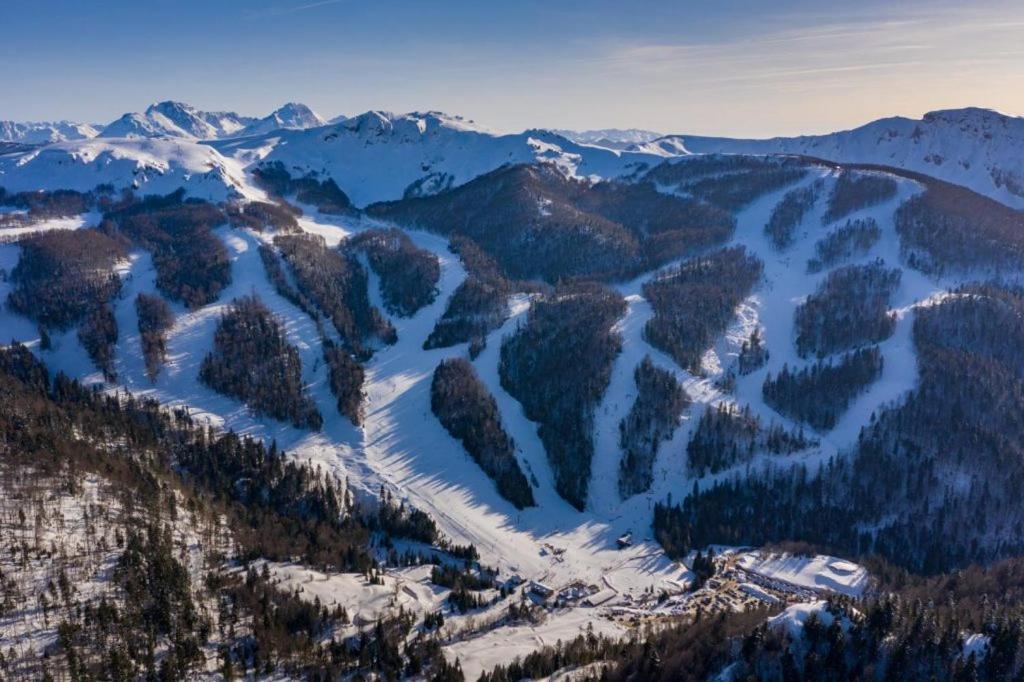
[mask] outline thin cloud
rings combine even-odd
[[[743,81],[764,78],[824,75],[883,69],[901,70],[943,65],[950,66],[983,56],[997,62],[1016,58],[1020,21],[1014,20],[993,22],[990,17],[971,17],[958,13],[958,21],[950,22],[950,17],[904,18],[791,28],[757,36],[742,36],[719,42],[630,44],[614,46],[597,59],[605,69],[639,77],[679,79],[689,81]]]
[[[256,19],[281,16],[292,14],[331,5],[339,4],[346,0],[319,0],[299,5],[284,6],[251,12],[246,15],[246,19]]]

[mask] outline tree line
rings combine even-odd
[[[678,425],[681,414],[690,405],[690,399],[673,374],[654,365],[649,356],[645,357],[633,372],[637,394],[629,412],[619,424],[619,447],[623,453],[619,473],[619,492],[623,499],[649,489],[653,480],[653,467],[657,453],[662,443],[670,439]]]
[[[440,276],[440,265],[437,256],[429,251],[416,247],[406,233],[396,228],[366,230],[348,239],[344,247],[366,254],[368,262],[380,279],[381,296],[388,311],[401,316],[410,316],[423,307],[433,302],[437,295],[437,286]]]
[[[770,373],[766,376],[762,389],[765,402],[778,412],[822,432],[830,430],[856,397],[880,376],[883,368],[883,358],[878,346],[848,352],[836,361],[820,361],[798,370],[785,365],[779,373],[773,377]]]
[[[519,509],[535,505],[532,489],[516,458],[514,443],[502,426],[496,402],[467,360],[460,358],[444,359],[435,369],[431,386],[431,407],[434,414],[452,437],[458,439],[472,458],[495,483],[499,494]]]
[[[802,466],[767,468],[720,482],[705,490],[696,490],[679,505],[660,505],[655,514],[655,529],[662,543],[676,551],[713,544],[755,545],[784,540],[805,540],[844,556],[880,555],[909,570],[932,573],[976,563],[987,563],[1020,553],[1024,547],[1024,513],[1015,492],[1024,482],[1021,453],[1024,436],[1020,423],[1024,355],[1022,351],[1024,296],[1018,289],[992,284],[964,286],[940,304],[916,310],[913,333],[920,376],[918,385],[904,400],[875,414],[860,434],[853,454],[836,458],[811,473]]]
[[[821,358],[831,354],[884,340],[892,334],[896,324],[896,315],[888,311],[889,299],[898,287],[901,279],[901,271],[896,268],[888,268],[880,258],[870,264],[845,266],[830,272],[816,292],[810,295],[796,309],[794,319],[797,351],[801,357],[815,356]]]
[[[157,287],[171,299],[184,302],[189,308],[194,309],[215,301],[231,281],[231,264],[225,245],[210,230],[228,221],[223,211],[212,203],[186,198],[184,188],[165,196],[150,196],[140,199],[128,194],[108,208],[98,229],[115,238],[120,237],[152,252]]]
[[[616,292],[597,283],[575,283],[560,286],[534,302],[524,324],[504,340],[501,350],[499,372],[502,386],[523,405],[527,417],[540,424],[538,432],[552,467],[557,491],[579,510],[585,507],[593,453],[593,412],[609,383],[614,360],[621,350],[621,338],[611,327],[625,311],[625,302]]]
[[[289,422],[297,427],[319,429],[323,420],[304,387],[301,363],[297,350],[286,341],[281,324],[257,297],[253,295],[235,299],[222,316],[215,331],[212,350],[202,361],[199,377],[202,381],[216,391],[242,400],[256,412]]]
[[[541,279],[552,284],[563,278],[622,279],[683,255],[726,240],[732,233],[735,221],[728,212],[699,200],[659,192],[651,182],[623,183],[615,181],[590,183],[571,178],[549,164],[506,166],[439,194],[371,205],[366,211],[373,216],[451,236],[468,237],[500,265],[503,276],[515,280]]]
[[[868,253],[881,237],[881,231],[876,221],[872,218],[848,219],[844,225],[831,231],[828,235],[817,241],[815,245],[815,256],[808,260],[808,272],[813,273],[830,268],[839,263]]]
[[[856,211],[876,205],[895,197],[898,187],[896,180],[888,175],[850,170],[841,170],[834,184],[828,200],[827,209],[822,219],[824,224],[832,223]]]
[[[736,246],[723,249],[691,259],[644,284],[643,293],[654,310],[654,315],[644,326],[644,337],[649,343],[673,357],[681,367],[699,374],[703,354],[726,328],[733,318],[736,308],[749,293],[762,276],[763,264],[756,256],[747,253],[744,247]]]
[[[742,408],[723,402],[714,407],[709,405],[702,414],[686,448],[689,470],[696,477],[717,473],[726,469],[749,462],[759,453],[764,452],[776,455],[783,455],[805,449],[814,444],[814,440],[805,436],[802,430],[794,433],[773,422],[765,429],[760,418],[753,414],[748,405]]]
[[[809,211],[814,207],[823,184],[817,181],[808,186],[794,189],[787,192],[773,210],[765,226],[764,231],[776,249],[783,250],[794,242],[796,229]]]

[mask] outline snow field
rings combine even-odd
[[[736,560],[737,566],[770,579],[783,581],[787,583],[820,591],[836,592],[851,597],[861,597],[869,585],[869,574],[863,567],[855,563],[827,555],[803,556],[758,550],[739,554]]]
[[[414,244],[437,255],[442,269],[436,300],[409,318],[392,317],[399,342],[379,349],[366,366],[366,418],[359,429],[337,413],[313,320],[278,295],[266,278],[256,248],[270,236],[225,228],[216,231],[232,255],[233,281],[216,302],[194,311],[172,303],[177,319],[168,336],[168,360],[154,383],[144,375],[134,305],[138,292],[155,293],[153,262],[145,252],[133,252],[125,268],[125,290],[114,306],[120,333],[115,358],[118,386],[172,405],[186,405],[199,420],[277,443],[295,458],[314,462],[346,481],[358,497],[376,497],[381,486],[432,516],[445,534],[458,543],[473,542],[485,564],[560,588],[578,580],[629,598],[684,582],[689,573],[685,566],[669,560],[650,536],[651,509],[657,500],[682,500],[695,483],[686,470],[685,447],[696,419],[706,406],[726,401],[750,406],[764,421],[793,425],[765,405],[760,395],[764,376],[786,364],[803,366],[793,347],[793,310],[824,276],[804,273],[814,242],[830,230],[819,223],[831,178],[820,170],[827,183],[822,199],[800,226],[798,240],[786,253],[775,252],[761,230],[784,190],[763,197],[739,214],[734,244],[743,244],[765,262],[765,282],[740,306],[736,319],[705,357],[703,377],[691,374],[642,340],[642,329],[653,312],[640,291],[654,272],[618,286],[629,307],[615,327],[624,339],[623,353],[616,359],[609,388],[595,412],[595,453],[588,510],[579,513],[557,495],[536,424],[527,419],[520,404],[501,388],[498,372],[501,339],[515,331],[530,307],[528,296],[513,297],[510,319],[488,336],[486,348],[472,363],[497,402],[504,426],[515,442],[517,455],[528,477],[536,480],[537,507],[518,511],[498,495],[492,482],[447,433],[430,411],[429,390],[434,368],[444,358],[467,354],[465,344],[426,352],[421,346],[466,273],[443,237],[409,229]],[[232,298],[255,292],[281,321],[288,339],[299,350],[306,385],[324,419],[323,431],[315,433],[255,415],[241,403],[204,387],[198,378],[199,364],[210,349],[217,320]],[[618,425],[634,399],[633,370],[648,354],[658,367],[673,372],[693,401],[672,438],[659,448],[651,491],[622,501],[618,497]],[[819,462],[848,448],[871,413],[914,387],[917,373],[910,333],[913,306],[932,301],[946,286],[906,269],[893,303],[900,317],[895,335],[881,344],[886,363],[884,376],[860,397],[820,446],[787,459],[758,457],[751,468],[769,463]],[[412,577],[391,575],[388,594],[362,584],[359,576],[323,576],[299,567],[274,566],[275,575],[328,603],[351,604],[350,612],[372,614],[401,603],[417,609],[433,608],[436,591],[426,595]],[[595,609],[570,609],[552,615],[543,626],[505,628],[451,644],[447,652],[481,669],[560,638],[572,637],[588,624],[613,627]],[[766,367],[738,380],[735,394],[725,394],[713,383],[734,361],[740,345],[759,326],[771,357]],[[54,337],[55,350],[41,353],[51,368],[93,381],[100,380],[72,331]],[[303,230],[323,236],[332,247],[352,233],[379,223],[308,212],[298,220]],[[884,252],[893,266],[898,248],[891,217],[898,203],[918,189],[903,181],[898,199],[851,216],[872,215],[883,229],[883,239],[865,259]],[[800,567],[765,567],[818,588],[852,587],[838,575],[835,563]],[[0,322],[22,340],[35,340],[35,325],[4,310]],[[18,246],[0,244],[0,267],[14,267]],[[636,544],[618,551],[614,540],[632,530]],[[701,488],[741,471],[733,470],[699,480]],[[381,303],[376,276],[371,273],[372,302]],[[6,295],[10,283],[0,281],[0,294]]]
[[[59,473],[55,477],[33,478],[35,471],[20,469],[12,478],[4,471],[0,481],[0,536],[5,539],[4,551],[0,555],[0,579],[6,582],[2,589],[9,601],[0,618],[0,651],[15,653],[8,660],[12,674],[36,672],[40,656],[58,640],[58,625],[67,618],[67,609],[95,603],[104,598],[116,605],[122,604],[117,587],[113,583],[114,571],[122,552],[123,527],[143,527],[145,520],[124,509],[121,494],[110,489],[102,477]],[[230,558],[234,555],[231,537],[222,520],[206,523],[188,513],[179,495],[179,510],[175,519],[166,516],[159,521],[170,526],[177,557],[187,570],[195,594],[198,598],[211,552]],[[218,657],[216,635],[203,650],[207,670],[216,668]],[[215,604],[196,599],[196,607],[216,625],[218,610]],[[60,575],[66,575],[70,592],[66,595],[50,587],[61,585]]]
[[[607,619],[594,617],[594,609],[574,608],[556,611],[548,614],[544,622],[536,625],[528,624],[513,625],[490,631],[482,635],[459,642],[444,649],[446,657],[452,662],[459,661],[467,680],[474,680],[497,665],[509,663],[517,657],[522,657],[544,646],[553,645],[559,641],[566,642],[592,629],[594,635],[621,636],[627,632],[622,625]]]

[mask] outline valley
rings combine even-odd
[[[164,106],[121,120],[100,136],[0,154],[0,203],[29,217],[0,228],[0,326],[12,358],[21,348],[101,401],[153,400],[152,410],[184,415],[208,439],[229,432],[261,444],[342,497],[339,519],[358,527],[374,567],[357,571],[248,546],[240,528],[225,528],[216,548],[194,537],[210,518],[178,519],[123,512],[116,485],[105,503],[125,523],[153,517],[174,528],[169,545],[195,548],[191,585],[203,610],[214,612],[218,579],[271,590],[333,613],[311,639],[324,650],[346,641],[350,654],[332,653],[331,671],[392,670],[350,655],[360,638],[429,649],[424,665],[440,675],[456,665],[467,680],[580,637],[635,638],[646,626],[691,627],[705,617],[764,617],[876,598],[892,567],[939,572],[1012,557],[1024,539],[1011,521],[960,534],[947,559],[889,539],[886,531],[922,534],[932,520],[910,516],[898,496],[886,510],[856,507],[833,528],[794,535],[780,521],[846,504],[858,489],[836,473],[862,465],[905,413],[947,384],[941,359],[940,323],[981,339],[970,390],[983,401],[995,361],[1014,368],[1017,356],[975,323],[978,314],[951,304],[1018,305],[1020,214],[983,197],[895,168],[849,166],[795,156],[693,154],[669,157],[648,139],[627,150],[577,142],[545,130],[505,136],[436,112],[398,116],[373,112],[329,124],[297,108],[244,122],[182,108],[172,130]],[[494,281],[504,318],[453,344],[428,343],[456,291],[473,276]],[[948,504],[958,528],[970,522],[952,499],[974,499],[977,480],[964,460],[921,438],[913,455],[926,459],[916,485]],[[30,672],[33,652],[61,648],[55,628],[32,619],[30,602],[21,596],[0,614],[0,651],[18,643],[14,666]],[[476,411],[466,411],[456,376],[444,424],[431,397],[438,366],[454,359],[477,379]],[[1016,448],[1010,427],[988,440],[986,414],[948,424],[961,448],[992,441],[990,466]],[[169,314],[158,363],[144,357],[138,300],[163,300]],[[230,664],[254,664],[226,631],[208,638],[190,664],[213,675],[224,655]],[[195,473],[177,471],[166,427],[155,428],[149,447],[169,448],[153,476],[192,495]],[[684,393],[673,402],[637,400],[640,368]],[[749,509],[727,501],[773,489],[780,519],[748,519]],[[54,288],[45,305],[93,286],[59,319],[28,303],[43,285]],[[87,517],[85,502],[74,496],[38,503],[41,516]],[[967,228],[948,191],[984,216],[967,252],[955,247]],[[35,218],[34,207],[62,205],[56,190],[70,190],[88,211]],[[485,466],[451,433],[477,433],[477,448],[497,447],[506,459]],[[7,562],[3,575],[30,592],[50,589],[23,565]],[[862,351],[859,383],[838,386],[822,368],[843,368]],[[515,500],[491,478],[509,464],[507,448],[521,474]],[[90,316],[108,309],[114,330],[87,349]],[[89,581],[109,582],[116,553],[89,558]],[[121,435],[100,432],[82,438],[133,462],[139,453],[120,453]],[[44,572],[65,564],[40,535],[33,548]],[[640,472],[623,463],[628,419],[634,424]],[[86,584],[81,600],[124,600],[115,590]],[[28,532],[5,506],[0,523],[7,536]],[[1007,495],[1019,473],[1014,467],[991,495]],[[100,255],[75,251],[86,243],[117,245]],[[103,490],[92,471],[84,481],[92,500]],[[839,230],[865,228],[855,248]],[[53,264],[53,276],[27,270],[36,261]],[[215,495],[241,495],[248,477]],[[10,435],[24,417],[10,405]],[[1013,241],[994,255],[992,245],[1009,234]],[[417,291],[395,289],[395,281],[416,282]],[[289,664],[316,666],[294,651]],[[788,383],[773,393],[769,387],[784,372]],[[257,201],[274,209],[245,214]],[[475,421],[494,406],[486,429]],[[806,492],[809,479],[829,494]],[[380,633],[385,620],[402,635]],[[8,367],[12,386],[25,379]]]

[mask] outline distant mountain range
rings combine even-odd
[[[107,125],[95,125],[65,121],[19,122],[11,121],[0,121],[0,142],[15,142],[27,144],[45,144],[98,137],[109,138],[145,138],[168,137],[205,140],[261,134],[281,129],[301,129],[324,125],[326,121],[305,104],[290,102],[262,118],[242,115],[229,111],[209,112],[200,110],[186,103],[168,100],[150,105],[144,112],[128,112]],[[345,116],[338,116],[332,122],[345,120]]]
[[[205,140],[261,134],[281,129],[301,129],[323,125],[325,121],[308,107],[297,103],[288,103],[264,118],[245,117],[232,112],[207,112],[198,110],[187,104],[171,101],[167,101],[149,106],[144,113],[128,113],[104,128],[98,136],[109,138],[131,138],[167,136]]]
[[[821,135],[759,139],[741,139],[684,135],[669,135],[629,148],[636,151],[673,156],[689,153],[802,154],[835,161],[882,164],[919,172],[962,185],[1015,207],[1024,209],[1024,118],[1006,115],[992,110],[973,107],[929,112],[919,119],[896,117],[880,119],[851,130]]]
[[[918,120],[891,118],[830,135],[756,140],[670,135],[635,129],[493,131],[470,120],[435,111],[323,117],[295,102],[259,119],[165,100],[100,127],[65,122],[0,124],[0,577],[0,667],[3,679],[140,678],[153,669],[177,679],[258,674],[277,679],[564,679],[581,674],[604,679],[1008,679],[1024,676],[1024,521],[1024,169],[1024,120],[980,109],[933,112]]]
[[[7,142],[17,142],[27,144],[45,144],[70,140],[87,139],[96,136],[99,131],[94,126],[68,121],[28,122],[0,121],[0,141]]]
[[[643,144],[662,137],[662,133],[633,128],[625,129],[610,128],[608,129],[601,129],[578,131],[562,129],[557,129],[552,131],[575,142],[615,149],[626,149],[633,145]]]
[[[436,112],[401,114],[375,111],[314,128],[289,130],[277,124],[309,122],[315,114],[300,105],[289,106],[260,121],[248,122],[228,114],[203,113],[183,105],[154,105],[144,114],[133,114],[110,125],[96,138],[23,149],[0,156],[0,185],[12,192],[56,187],[87,191],[100,184],[131,188],[143,194],[166,193],[182,186],[192,196],[220,201],[232,194],[245,194],[244,172],[261,164],[283,163],[291,173],[331,177],[359,207],[378,201],[430,194],[463,183],[506,164],[545,161],[556,165],[572,176],[615,177],[631,174],[663,159],[650,154],[615,150],[579,144],[544,129],[514,134],[498,135],[468,120]],[[245,125],[237,135],[217,140],[214,132],[233,126]],[[246,129],[265,132],[245,134]]]
[[[800,154],[841,162],[876,163],[920,172],[962,185],[1017,208],[1024,208],[1024,119],[980,108],[934,111],[918,119],[895,117],[877,120],[852,130],[810,136],[749,139],[687,135],[664,135],[643,129],[551,130],[535,129],[516,134],[498,134],[462,117],[436,112],[396,114],[374,110],[351,118],[340,116],[327,121],[302,103],[288,103],[262,119],[229,112],[206,112],[181,102],[164,101],[100,127],[66,121],[25,123],[0,121],[0,141],[37,145],[63,145],[44,155],[32,149],[16,163],[0,160],[0,184],[24,188],[44,175],[31,170],[43,159],[60,160],[57,175],[79,173],[65,162],[67,156],[77,164],[95,164],[99,147],[87,143],[92,137],[108,140],[101,148],[119,160],[132,159],[138,168],[174,168],[182,156],[180,143],[168,158],[153,157],[154,146],[143,148],[126,141],[169,137],[185,143],[207,143],[216,150],[212,167],[232,165],[231,157],[243,167],[255,162],[280,161],[314,173],[330,175],[358,204],[399,198],[407,194],[427,194],[466,182],[505,163],[549,161],[582,176],[617,177],[668,158],[703,153]],[[146,185],[148,176],[135,173],[107,177],[110,171],[82,176],[81,182]],[[203,159],[211,153],[208,146],[183,156]],[[21,174],[31,175],[30,184],[18,179]],[[195,168],[185,174],[194,178]]]

